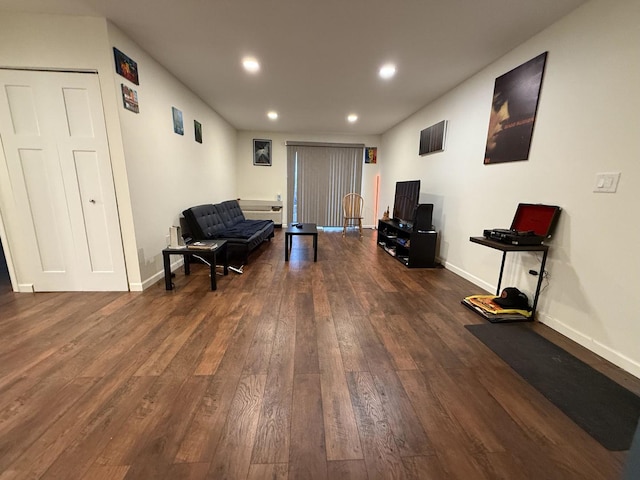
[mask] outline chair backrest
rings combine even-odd
[[[363,197],[359,194],[355,193],[348,193],[343,198],[343,214],[345,218],[362,218],[363,207],[364,201]]]

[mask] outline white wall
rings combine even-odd
[[[137,62],[140,85],[136,86],[114,73],[112,88],[118,97],[118,111],[122,128],[122,141],[125,154],[141,276],[144,287],[158,280],[163,270],[161,250],[165,247],[170,225],[177,225],[182,211],[191,206],[235,198],[236,171],[235,164],[236,130],[204,103],[169,72],[127,37],[114,24],[109,24],[109,49],[114,46]],[[137,91],[140,111],[137,115],[123,107],[121,88],[122,83]],[[183,112],[184,135],[174,134],[172,112],[174,106]],[[196,142],[194,136],[194,119],[202,124],[203,140],[202,144]]]
[[[287,215],[287,156],[286,141],[299,141],[337,143],[357,143],[372,147],[379,147],[381,140],[379,136],[318,135],[242,131],[238,133],[237,146],[237,190],[238,198],[254,200],[275,200],[280,193],[284,205],[283,222],[286,223]],[[380,166],[384,159],[378,150],[377,164],[363,164],[362,193],[365,200],[364,226],[371,227],[377,224],[374,203],[376,187],[376,176],[379,175]],[[253,139],[272,139],[272,167],[253,166]]]
[[[492,293],[496,289],[501,253],[469,242],[469,236],[481,236],[484,228],[508,228],[518,202],[555,204],[564,208],[551,245],[547,269],[551,276],[538,304],[538,319],[634,374],[640,377],[640,324],[636,301],[640,277],[640,229],[635,210],[640,203],[640,94],[640,3],[635,0],[593,0],[513,51],[382,136],[381,155],[390,160],[382,164],[382,205],[393,201],[394,181],[416,177],[422,180],[421,201],[436,203],[434,222],[441,233],[440,256],[447,267]],[[529,161],[484,165],[483,158],[494,82],[495,78],[545,51],[549,51]],[[531,295],[537,279],[525,273],[540,264],[534,254],[510,254],[503,286],[517,286]],[[419,158],[416,152],[420,130],[443,119],[450,120],[446,152]],[[622,172],[617,194],[593,193],[596,172]]]

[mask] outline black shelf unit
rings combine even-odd
[[[406,266],[410,268],[433,268],[437,266],[436,259],[436,254],[437,232],[433,230],[420,230],[416,228],[408,228],[392,220],[378,220],[378,228],[377,241],[379,246],[384,250]]]
[[[537,305],[545,270],[549,246],[544,244],[532,245],[513,245],[500,242],[482,237],[470,237],[469,240],[474,243],[497,250],[502,251],[502,259],[496,292],[496,296],[501,295],[501,286],[507,252],[542,252],[542,256],[538,279],[532,305],[531,316],[527,317],[514,315],[513,317],[507,316],[502,319],[498,316],[493,316],[477,309],[462,301],[463,304],[488,320],[493,322],[506,321],[533,321],[535,317]]]

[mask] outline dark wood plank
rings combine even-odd
[[[328,479],[355,480],[366,480],[369,478],[367,472],[364,460],[345,460],[341,461],[331,461],[327,462],[327,468]]]
[[[241,379],[231,406],[218,448],[211,462],[208,474],[209,478],[247,478],[251,461],[251,454],[259,417],[266,379],[266,375],[250,375]]]
[[[251,464],[247,480],[287,480],[288,476],[288,463],[280,463],[278,464]]]
[[[347,376],[359,430],[361,432],[363,453],[368,475],[372,478],[396,478],[401,479],[406,478],[404,469],[396,442],[384,409],[375,386],[373,378],[370,374],[363,372],[349,372]]]
[[[322,400],[319,374],[295,374],[294,379],[292,416],[291,421],[291,442],[289,462],[289,480],[304,480],[327,479],[327,468],[324,429],[322,421]]]
[[[358,431],[343,366],[342,359],[333,321],[326,317],[317,319],[318,345],[321,375],[321,384],[325,439],[328,460],[349,460],[362,459],[363,457]]]
[[[296,324],[294,318],[283,318],[278,321],[267,373],[266,387],[251,460],[252,464],[265,464],[284,463],[288,461],[291,411],[291,402],[293,391],[294,360]]]

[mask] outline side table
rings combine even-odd
[[[199,243],[209,243],[215,247],[208,249],[173,248],[169,247],[162,251],[163,254],[165,285],[166,290],[172,290],[173,286],[171,279],[171,273],[170,255],[179,255],[183,256],[184,262],[184,269],[185,275],[190,275],[190,263],[193,256],[203,257],[210,265],[211,289],[213,291],[217,290],[216,279],[216,268],[217,260],[221,258],[223,265],[223,271],[224,275],[228,275],[228,267],[227,244],[226,240],[213,240],[211,241],[202,241]]]
[[[542,256],[538,279],[533,301],[530,320],[534,320],[543,277],[544,277],[545,268],[549,247],[550,246],[542,244],[536,245],[516,245],[506,244],[482,237],[470,237],[470,241],[474,243],[498,250],[503,252],[496,293],[496,297],[501,294],[501,286],[506,256],[507,252],[542,252]]]

